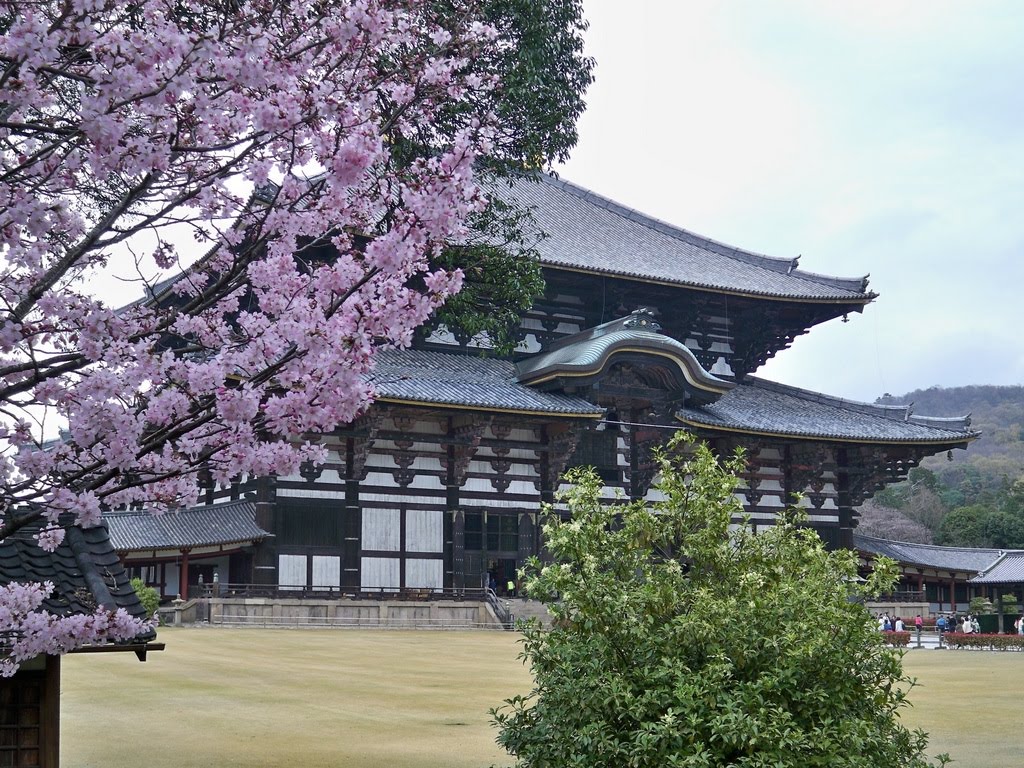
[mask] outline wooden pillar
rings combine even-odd
[[[635,501],[642,497],[640,490],[639,463],[639,454],[637,442],[637,428],[636,424],[638,417],[637,411],[629,411],[631,424],[628,429],[629,451],[629,499]]]
[[[951,611],[955,613],[957,612],[956,591],[956,584],[955,577],[951,577],[949,582],[950,588],[950,603]]]
[[[362,531],[359,481],[356,469],[356,446],[354,438],[348,437],[345,444],[345,507],[342,522],[342,570],[341,583],[342,587],[352,592],[358,592],[361,587],[361,537]]]
[[[454,441],[445,446],[447,464],[445,480],[446,492],[446,505],[444,529],[444,588],[465,589],[464,519],[464,515],[460,511],[460,487],[457,476],[457,450]],[[452,418],[448,418],[447,432],[450,438],[454,438],[455,431]]]
[[[190,549],[186,548],[181,550],[181,560],[179,572],[179,595],[181,599],[188,600],[188,578],[189,556]]]
[[[260,528],[276,535],[276,515],[275,511],[276,495],[276,476],[265,476],[257,479],[256,484],[255,521]],[[277,564],[276,539],[272,536],[255,545],[252,566],[251,582],[260,584],[277,584]]]
[[[845,447],[840,447],[836,453],[836,483],[838,515],[839,520],[838,547],[853,549],[853,506],[854,502],[849,471],[848,452]]]
[[[452,509],[448,515],[451,519],[450,527],[451,531],[451,545],[453,569],[452,578],[452,586],[457,590],[461,590],[467,587],[476,588],[480,586],[479,584],[466,584],[465,575],[465,512],[457,507]]]

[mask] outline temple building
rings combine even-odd
[[[511,357],[494,355],[483,339],[461,339],[439,327],[418,339],[411,350],[381,352],[372,380],[378,399],[353,425],[317,437],[329,450],[329,462],[291,477],[259,478],[208,491],[207,501],[231,512],[230,532],[204,528],[190,538],[168,532],[143,540],[144,515],[111,515],[111,537],[127,562],[167,595],[183,592],[202,577],[346,593],[459,590],[494,583],[503,587],[527,557],[540,551],[539,516],[542,503],[551,501],[567,466],[594,465],[606,484],[608,498],[656,499],[652,451],[677,429],[688,430],[722,454],[742,446],[748,453],[740,499],[755,526],[772,526],[780,510],[800,498],[814,527],[830,547],[852,547],[858,506],[884,485],[900,480],[926,456],[964,447],[977,436],[966,419],[927,418],[905,408],[858,403],[764,380],[754,374],[767,361],[817,324],[859,311],[876,298],[864,278],[837,278],[804,271],[795,259],[772,258],[716,242],[644,215],[562,180],[543,175],[501,193],[532,209],[537,226],[548,236],[537,243],[547,291],[522,318],[519,347]],[[196,509],[179,518],[198,520]]]

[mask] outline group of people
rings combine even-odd
[[[940,633],[945,632],[953,632],[967,634],[980,633],[981,629],[977,617],[970,615],[965,615],[962,617],[958,617],[954,614],[948,615],[940,615],[936,622],[936,627]]]
[[[965,615],[959,618],[956,614],[940,615],[934,624],[939,633],[950,632],[969,634],[980,633],[981,629],[977,617],[973,615]],[[890,617],[888,613],[878,613],[878,630],[901,632],[911,629],[921,629],[923,625],[923,619],[920,614],[916,615],[910,627],[900,616]],[[1019,635],[1024,635],[1024,616],[1018,617],[1014,624],[1015,631]]]
[[[878,631],[891,631],[900,632],[907,631],[906,623],[900,616],[890,617],[887,612],[878,614]],[[914,617],[913,627],[919,631],[923,625],[923,617],[919,614]]]

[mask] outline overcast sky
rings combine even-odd
[[[564,177],[622,203],[701,234],[767,255],[789,258],[802,253],[801,269],[841,276],[871,275],[870,287],[881,295],[859,315],[818,326],[758,372],[764,377],[861,401],[935,385],[1024,384],[1024,6],[1018,2],[784,2],[758,3],[658,0],[583,0],[589,22],[588,47],[598,66],[573,159],[559,170]]]

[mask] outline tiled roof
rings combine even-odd
[[[1024,583],[1024,551],[1011,551],[1003,554],[997,561],[986,566],[984,570],[971,579],[971,583],[984,584],[1017,584]]]
[[[998,549],[949,547],[894,541],[868,536],[854,532],[853,539],[854,548],[863,552],[885,556],[904,564],[916,564],[949,571],[979,572],[987,568],[1004,553]]]
[[[980,434],[969,429],[969,419],[943,419],[915,416],[907,406],[880,406],[841,399],[752,377],[748,377],[714,403],[706,406],[682,408],[676,415],[686,424],[748,433],[790,436],[799,438],[865,442],[927,444],[965,444]]]
[[[258,541],[270,535],[255,524],[255,504],[249,500],[238,500],[154,515],[145,511],[111,512],[105,514],[104,519],[109,528],[111,541],[118,552],[158,549],[172,549],[235,544]]]
[[[604,413],[603,409],[579,397],[538,391],[518,383],[514,364],[508,361],[482,357],[475,353],[453,353],[413,350],[384,350],[378,353],[376,366],[370,380],[375,388],[377,398],[518,412],[576,416],[598,416]]]
[[[809,302],[848,303],[858,308],[876,296],[866,290],[867,278],[838,278],[811,273],[796,268],[797,259],[774,258],[729,246],[660,221],[616,203],[568,182],[538,173],[538,181],[518,180],[511,187],[498,183],[494,191],[498,196],[530,207],[538,228],[548,236],[536,245],[543,265],[652,280],[672,284],[734,293]]]
[[[703,402],[710,402],[735,385],[731,382],[720,380],[704,370],[691,351],[682,343],[659,332],[660,328],[649,313],[643,310],[639,310],[626,317],[612,321],[559,340],[546,351],[520,361],[516,366],[519,381],[533,385],[561,376],[586,376],[598,374],[608,363],[610,357],[618,352],[638,353],[655,355],[675,361],[686,381],[701,395],[698,399]]]
[[[94,613],[100,607],[111,611],[122,608],[136,618],[145,618],[145,611],[131,586],[128,576],[111,544],[106,527],[100,526],[84,529],[72,526],[67,528],[64,540],[52,553],[40,548],[33,537],[42,528],[42,523],[35,523],[22,528],[0,541],[0,584],[50,581],[55,589],[44,601],[43,608],[50,613],[63,616]],[[143,641],[152,639],[156,634],[152,632],[135,640]]]

